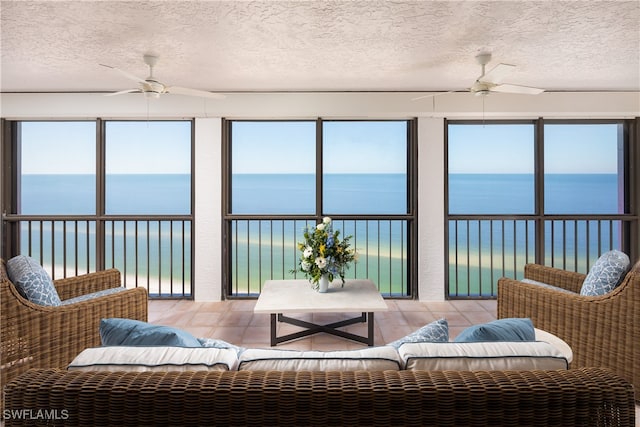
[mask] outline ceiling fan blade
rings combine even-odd
[[[515,69],[515,65],[500,63],[488,72],[479,78],[479,81],[484,82],[490,83],[497,84],[501,83],[503,79]]]
[[[544,89],[522,86],[518,85],[506,84],[501,84],[495,86],[490,89],[490,91],[497,92],[506,93],[523,94],[527,94],[536,95],[544,92]]]
[[[143,79],[127,72],[122,70],[115,67],[104,64],[98,64],[104,67],[112,69],[118,72],[129,79],[140,83],[145,83],[147,82]]]
[[[444,95],[446,94],[458,92],[457,90],[453,90],[451,91],[434,93],[417,97],[411,99],[411,101],[415,101],[427,98],[432,98],[438,96]]]
[[[174,86],[164,88],[166,93],[193,96],[203,97],[215,99],[223,99],[227,97],[222,94],[216,93],[200,90]]]
[[[112,93],[107,94],[104,96],[115,96],[130,93],[137,93],[141,92],[140,89],[127,89],[129,90],[124,90]]]

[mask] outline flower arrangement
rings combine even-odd
[[[324,217],[322,222],[316,225],[315,229],[305,228],[304,233],[304,242],[298,243],[298,248],[302,253],[299,263],[299,268],[316,288],[321,277],[326,274],[330,282],[337,276],[339,276],[344,287],[344,276],[350,262],[356,261],[356,250],[349,247],[350,236],[340,240],[340,230],[333,230],[332,218],[328,217]]]

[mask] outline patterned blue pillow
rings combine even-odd
[[[124,291],[127,289],[124,287],[117,287],[113,288],[109,288],[105,289],[92,293],[82,295],[62,301],[61,305],[69,305],[94,299],[100,297],[109,295]]]
[[[397,340],[387,344],[387,345],[399,348],[402,344],[407,343],[434,342],[449,342],[448,327],[448,323],[446,319],[443,318],[426,325],[406,336]]]
[[[601,255],[591,268],[583,283],[580,294],[587,296],[594,296],[603,295],[613,290],[622,280],[630,265],[629,257],[624,253],[616,250],[612,250]]]
[[[61,305],[61,301],[52,280],[42,266],[33,259],[27,256],[20,255],[10,259],[7,263],[7,274],[12,283],[15,285],[19,293],[28,300],[33,303],[45,306],[57,306]]]

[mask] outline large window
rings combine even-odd
[[[449,213],[455,214],[460,213],[490,214],[495,213],[534,213],[534,125],[527,123],[514,124],[486,125],[450,124],[448,128],[449,138],[448,170],[449,174]]]
[[[315,121],[291,121],[289,122],[234,122],[232,128],[232,184],[231,211],[236,214],[313,214],[315,210],[315,169],[316,165],[315,146]]]
[[[264,280],[303,277],[293,272],[298,258],[297,242],[301,241],[304,228],[329,214],[342,234],[352,236],[352,242],[359,254],[359,260],[347,273],[347,277],[368,278],[374,281],[384,295],[404,297],[413,295],[410,279],[414,260],[410,256],[415,228],[415,208],[408,202],[413,180],[409,157],[413,144],[412,121],[233,121],[225,123],[228,130],[227,189],[225,224],[229,256],[225,261],[228,296],[258,295]]]
[[[502,276],[522,278],[524,264],[534,262],[584,273],[602,252],[612,249],[629,250],[629,229],[632,219],[625,217],[629,212],[629,191],[626,165],[629,160],[624,122],[539,122],[523,123],[513,122],[499,123],[449,122],[448,127],[448,273],[447,294],[452,297],[491,297],[496,295],[497,279]],[[542,134],[536,133],[542,123]]]
[[[370,122],[348,121],[325,121],[323,125],[323,160],[322,164],[323,176],[323,211],[332,214],[404,214],[408,212],[407,199],[407,122]]]
[[[19,172],[20,180],[19,209],[22,214],[95,214],[96,154],[95,150],[96,122],[22,122],[20,132],[20,141]]]
[[[106,206],[106,214],[191,214],[191,122],[179,121],[141,122],[122,121],[107,121],[105,125],[105,134]]]
[[[55,279],[113,267],[120,269],[126,286],[145,286],[152,296],[192,296],[191,267],[192,184],[191,179],[192,151],[192,121],[19,121],[6,123],[11,136],[5,148],[6,159],[4,178],[12,188],[4,202],[7,208],[5,249],[8,256],[20,253],[35,257]]]

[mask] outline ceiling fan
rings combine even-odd
[[[504,78],[515,69],[515,65],[501,63],[497,65],[489,71],[485,72],[486,65],[491,61],[492,55],[490,52],[480,52],[475,57],[476,61],[482,66],[482,74],[476,80],[472,86],[465,90],[479,96],[485,96],[492,92],[536,95],[544,92],[544,89],[518,85],[501,83]],[[415,100],[434,96],[447,93],[455,92],[455,91],[439,93],[413,98]]]
[[[107,96],[112,96],[130,93],[143,93],[146,98],[159,98],[161,94],[175,94],[193,96],[217,99],[224,99],[225,95],[206,91],[176,86],[168,86],[157,80],[153,74],[153,70],[158,61],[158,56],[151,54],[145,54],[143,57],[144,62],[149,66],[149,75],[145,80],[127,72],[112,66],[104,64],[100,65],[114,70],[131,80],[138,82],[139,87],[135,89],[129,89],[107,94]]]

